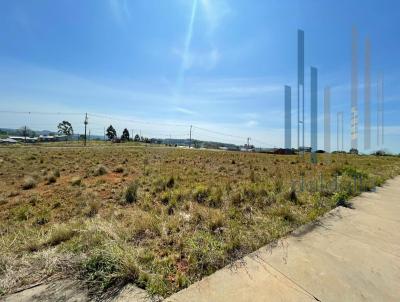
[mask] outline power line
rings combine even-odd
[[[47,115],[82,115],[83,113],[64,112],[49,112],[31,111],[14,111],[0,110],[0,113],[9,114],[28,114]]]
[[[122,118],[116,117],[95,113],[87,113],[87,118],[92,118],[91,126],[91,130],[98,130],[104,133],[104,123],[96,122],[96,119],[115,121],[127,122],[150,125],[154,125],[176,127],[190,127],[190,124],[182,124],[162,122],[150,122],[139,120],[126,118]],[[17,114],[40,115],[53,115],[57,116],[64,115],[68,115],[85,116],[86,120],[86,113],[68,112],[55,112],[33,111],[22,111],[4,110],[0,110],[0,114]],[[228,133],[225,133],[193,125],[192,124],[192,129],[202,131],[209,133],[215,134],[221,137],[233,138],[237,140],[244,141],[248,138],[244,136],[233,135]],[[157,130],[153,131],[151,130],[146,132],[148,132],[154,135],[159,135],[167,137],[172,134],[176,137],[189,135],[190,138],[190,133],[184,132],[174,133],[170,131],[162,132]],[[37,123],[29,123],[31,126],[49,128],[56,128],[49,124]],[[272,145],[261,140],[256,139],[252,138],[253,141],[260,143],[267,146],[272,146]],[[207,137],[213,137],[208,135],[207,135]],[[95,120],[93,123],[93,119]],[[217,139],[216,137],[213,138]]]
[[[171,126],[183,127],[187,127],[189,125],[181,124],[168,123],[154,122],[148,122],[139,120],[122,118],[113,117],[105,115],[99,114],[88,113],[89,116],[105,119],[117,121],[122,121],[135,123],[151,125]]]

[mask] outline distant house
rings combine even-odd
[[[242,148],[241,146],[240,151],[245,152],[254,152],[254,150],[255,152],[254,147],[249,148],[243,147]]]
[[[5,138],[7,139],[0,139],[0,144],[14,144],[18,143],[18,141],[10,138]]]
[[[290,150],[289,149],[279,148],[277,149],[276,149],[272,152],[275,154],[284,155],[289,153],[286,153]]]
[[[312,148],[310,147],[303,147],[305,148],[300,147],[299,150],[300,152],[304,150],[304,152],[311,152],[312,150]]]
[[[38,139],[37,137],[33,137],[17,136],[10,136],[9,139],[14,140],[18,142],[20,142],[35,143],[39,140]]]
[[[67,140],[67,136],[63,135],[40,135],[38,139],[38,141],[43,142],[52,142],[65,141]]]

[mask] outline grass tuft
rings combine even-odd
[[[137,201],[137,193],[139,185],[137,181],[133,181],[135,182],[131,182],[126,188],[124,194],[124,199],[126,203],[131,204]]]
[[[71,181],[71,185],[74,186],[80,186],[82,182],[82,181],[81,177],[77,176],[76,176],[72,178]]]
[[[32,176],[29,176],[25,177],[22,184],[22,188],[25,190],[28,190],[36,187],[37,186],[37,182]]]

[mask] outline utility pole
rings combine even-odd
[[[89,130],[89,139],[88,139],[90,142],[91,135],[90,128]]]
[[[88,121],[87,112],[85,115],[84,125],[85,127],[84,142],[84,146],[86,146],[87,138],[86,134],[87,132],[87,127]]]
[[[24,139],[26,145],[27,132],[27,128],[25,125],[24,130]]]
[[[191,148],[192,134],[192,125],[190,125],[190,133],[189,146],[189,150]]]
[[[104,126],[103,135],[103,139],[105,142],[106,131]]]

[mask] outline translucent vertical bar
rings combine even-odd
[[[352,33],[352,57],[351,80],[351,148],[357,149],[358,145],[358,58],[357,54],[358,48],[358,35],[357,30],[354,26]]]
[[[341,151],[344,151],[344,123],[343,112],[341,112]]]
[[[318,129],[317,117],[318,113],[318,98],[317,93],[318,89],[317,84],[318,86],[317,79],[317,70],[315,67],[311,67],[311,162],[313,163],[317,163],[317,153],[316,153],[318,145],[317,139]]]
[[[298,30],[298,84],[300,85],[304,85],[304,31],[302,30]]]
[[[383,146],[384,144],[384,76],[382,72],[381,79],[381,140]]]
[[[331,150],[331,122],[330,101],[330,87],[326,87],[324,91],[324,148],[326,152],[330,152]]]
[[[371,148],[371,90],[370,67],[370,42],[368,37],[365,42],[365,73],[364,78],[365,76],[364,95],[364,147],[366,150]]]
[[[377,145],[379,148],[380,144],[380,76],[378,73],[377,86],[377,129]]]
[[[337,112],[337,151],[343,151],[343,137],[344,133],[343,122],[343,112]]]
[[[297,111],[298,118],[297,119],[297,133],[298,151],[301,147],[304,153],[304,30],[298,30],[297,39],[298,43],[297,47],[298,63],[298,71],[297,102],[298,102]],[[300,119],[300,114],[302,111],[302,116]],[[302,138],[302,143],[299,142]],[[301,137],[299,136],[301,131]]]
[[[377,85],[377,145],[379,146],[384,144],[384,93],[383,78],[383,74],[379,74],[378,76]]]
[[[340,114],[341,113],[337,112],[337,124],[336,122],[337,130],[337,150],[338,152],[340,147],[339,144],[339,122]]]
[[[284,87],[285,93],[284,97],[285,99],[285,149],[287,149],[287,150],[292,148],[291,145],[291,88],[290,86],[286,86]]]

